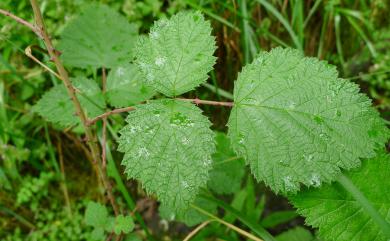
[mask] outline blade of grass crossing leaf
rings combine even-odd
[[[343,69],[343,72],[345,72],[344,66],[345,68],[345,63],[343,55],[343,51],[342,47],[340,31],[340,24],[341,18],[339,14],[337,12],[334,18],[335,26],[336,44],[337,49],[338,53],[338,56]]]
[[[273,15],[277,18],[286,29],[292,39],[293,43],[294,43],[295,47],[301,51],[303,51],[303,47],[300,42],[298,37],[294,31],[289,23],[276,8],[269,3],[265,0],[257,0],[257,2],[258,2],[263,6]]]
[[[229,92],[208,83],[203,83],[202,85],[211,91],[215,93],[219,92],[218,93],[219,95],[224,97],[230,100],[233,100],[233,94],[232,94]]]
[[[355,198],[355,199],[370,216],[379,226],[387,237],[390,238],[390,225],[378,212],[372,205],[370,202],[364,195],[353,183],[349,178],[342,174],[338,177],[337,181]]]
[[[214,13],[207,9],[202,7],[190,0],[185,0],[185,2],[193,8],[201,11],[206,15],[227,26],[238,32],[240,32],[240,29],[236,26],[230,22]]]
[[[258,235],[266,241],[276,241],[274,237],[265,229],[261,226],[256,223],[253,222],[245,216],[239,211],[235,209],[228,204],[220,200],[208,195],[201,195],[202,197],[215,203],[219,206],[232,214],[244,224],[250,228],[254,233]]]
[[[355,29],[366,44],[371,54],[374,58],[377,56],[377,53],[373,45],[367,36],[362,29],[354,19],[348,16],[347,15],[347,19],[353,28]]]
[[[303,28],[306,28],[307,25],[313,15],[317,10],[320,5],[320,3],[323,1],[321,0],[316,0],[313,6],[310,10],[303,24]]]

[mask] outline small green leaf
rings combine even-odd
[[[215,149],[213,132],[209,129],[210,123],[206,117],[201,114],[201,110],[193,104],[184,101],[163,99],[136,106],[136,110],[129,113],[126,120],[128,124],[121,131],[118,150],[125,153],[122,163],[125,167],[125,172],[129,178],[134,178],[141,181],[147,192],[157,194],[159,200],[165,205],[177,212],[187,209],[189,204],[194,200],[200,187],[205,185],[208,179],[208,173],[211,167],[211,155]]]
[[[76,115],[76,111],[73,103],[69,96],[63,83],[55,86],[50,90],[46,92],[33,108],[33,111],[36,112],[50,122],[56,123],[63,127],[71,126],[80,123],[79,119]],[[76,94],[84,110],[89,117],[94,117],[103,113],[105,108],[105,103],[104,98],[99,87],[94,80],[83,77],[79,77],[71,80],[77,90]]]
[[[167,96],[176,96],[189,91],[202,83],[208,78],[207,74],[212,68],[215,63],[216,59],[213,55],[216,48],[215,43],[215,39],[211,35],[212,30],[209,22],[204,20],[203,15],[199,12],[183,12],[175,15],[168,20],[158,20],[151,29],[148,37],[140,38],[138,43],[136,55],[136,62],[140,67],[147,83],[157,91]]]
[[[289,199],[298,210],[301,215],[305,216],[308,224],[319,228],[319,235],[326,240],[341,241],[358,241],[365,240],[386,241],[390,237],[387,237],[379,226],[355,199],[339,183],[335,183],[324,185],[320,189],[312,188],[300,192],[294,196],[290,196]],[[380,215],[390,224],[390,194],[389,196],[390,184],[389,180],[390,172],[390,156],[385,153],[380,153],[377,157],[363,161],[362,165],[359,169],[351,171],[346,175],[360,191],[371,203]]]
[[[131,216],[123,216],[122,214],[118,216],[117,215],[115,222],[114,230],[115,234],[119,235],[120,233],[124,233],[126,234],[130,232],[134,229],[134,224],[133,220]]]
[[[65,64],[75,67],[86,68],[91,67],[98,68],[102,67],[111,68],[129,62],[133,57],[132,49],[137,37],[137,28],[128,22],[127,19],[105,5],[97,4],[92,4],[82,10],[81,14],[68,24],[61,35],[61,40],[58,47],[62,54],[61,57]]]
[[[105,240],[105,236],[104,229],[100,227],[97,227],[96,229],[95,227],[91,233],[91,239],[93,240],[100,241]]]
[[[277,212],[273,212],[261,220],[261,226],[263,226],[265,228],[271,228],[286,222],[290,221],[298,216],[298,214],[294,211],[275,211]]]
[[[92,201],[88,203],[85,214],[84,220],[87,225],[95,227],[95,228],[100,227],[104,229],[106,225],[108,217],[108,212],[105,206],[102,205],[98,203]]]
[[[237,192],[241,186],[241,180],[245,173],[245,164],[243,159],[236,156],[230,145],[230,141],[227,136],[223,133],[217,132],[216,135],[217,151],[212,155],[213,161],[213,168],[210,172],[210,179],[208,183],[209,188],[215,192],[219,194],[229,194]]]
[[[338,78],[336,68],[314,58],[306,58],[297,50],[277,48],[267,52],[262,52],[254,62],[244,67],[235,84],[234,97],[234,105],[228,122],[229,130],[228,134],[232,141],[233,146],[239,156],[243,156],[249,164],[254,175],[259,181],[263,181],[277,193],[293,193],[299,190],[302,184],[309,186],[319,186],[324,182],[333,181],[340,172],[340,169],[351,169],[360,166],[360,158],[368,158],[375,155],[375,149],[384,145],[389,135],[389,131],[375,109],[371,107],[371,102],[367,96],[360,93],[357,85],[346,80]]]
[[[275,237],[277,241],[314,241],[315,239],[311,233],[311,232],[304,228],[299,226],[292,229],[286,231],[279,235]]]
[[[175,212],[175,211],[170,208],[163,205],[160,205],[159,209],[159,213],[161,217],[170,221],[176,220],[177,221],[185,223],[186,225],[191,227],[207,220],[209,217],[195,209],[191,207],[190,207],[186,210],[180,213]],[[197,196],[193,204],[203,209],[210,213],[215,213],[217,209],[217,205],[214,203],[210,201],[199,196]]]
[[[141,80],[141,74],[136,66],[132,64],[127,64],[115,68],[111,70],[107,78],[106,95],[107,100],[112,106],[117,107],[125,107],[140,103],[141,102],[151,98],[155,93],[152,89],[144,84]]]

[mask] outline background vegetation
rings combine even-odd
[[[268,50],[277,46],[289,46],[304,50],[306,55],[324,59],[337,66],[341,76],[359,84],[362,90],[371,97],[384,118],[390,119],[390,2],[385,0],[333,0],[237,0],[221,1],[169,0],[165,1],[153,0],[107,0],[100,2],[108,5],[139,26],[141,33],[145,33],[157,18],[174,14],[183,9],[196,9],[202,11],[212,23],[218,46],[216,54],[218,61],[207,84],[188,94],[189,98],[228,100],[238,73],[243,65],[250,62],[262,50]],[[28,45],[44,46],[30,30],[1,15],[0,23],[0,240],[91,240],[94,229],[85,222],[84,215],[88,202],[92,200],[103,202],[100,188],[81,134],[77,129],[62,130],[57,126],[49,124],[32,112],[31,108],[47,89],[61,82],[25,56],[24,50]],[[243,175],[239,190],[233,194],[218,196],[221,208],[217,213],[224,220],[239,227],[244,227],[250,223],[257,223],[281,240],[288,235],[285,231],[293,228],[306,237],[296,240],[314,240],[315,231],[303,226],[304,222],[282,196],[275,195],[264,186],[256,183],[247,170]],[[116,163],[116,168],[110,170],[117,204],[124,213],[138,215],[137,220],[143,220],[144,224],[137,222],[134,234],[120,237],[127,240],[150,239],[147,229],[158,240],[181,240],[193,229],[179,222],[172,222],[158,210],[158,203],[151,197],[146,196],[139,184],[133,181],[125,181],[120,164],[121,154],[116,152],[116,133],[123,123],[124,116],[119,115],[109,119],[109,131],[108,144],[112,152],[107,156]],[[86,0],[43,0],[40,7],[44,15],[48,31],[52,35],[54,43],[66,24],[79,13],[81,7],[91,2]],[[214,221],[201,230],[193,240],[242,240],[238,234]],[[32,22],[32,13],[29,1],[1,0],[0,7]],[[215,130],[224,131],[230,109],[202,106],[207,115],[211,117]],[[49,58],[38,51],[34,54],[49,66],[54,68]],[[103,73],[89,70],[86,75],[97,77]],[[71,69],[72,75],[81,75],[77,69]],[[241,218],[234,214],[234,210],[239,211]]]

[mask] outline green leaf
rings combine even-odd
[[[307,229],[298,226],[292,229],[288,230],[277,236],[276,235],[276,240],[279,241],[313,241],[314,239],[313,235]]]
[[[213,168],[210,172],[210,179],[208,183],[209,188],[215,192],[219,194],[229,194],[237,192],[241,186],[241,181],[243,176],[245,172],[245,164],[242,158],[237,157],[237,156],[233,151],[230,145],[230,141],[227,136],[223,133],[217,132],[216,137],[217,148],[216,153],[213,154]]]
[[[167,207],[164,205],[160,205],[159,209],[159,213],[162,218],[166,219],[171,221],[174,220],[185,223],[186,225],[190,227],[196,225],[209,219],[206,215],[193,208],[190,207],[186,210],[182,212],[178,213],[177,213],[173,210],[171,208]],[[217,205],[204,198],[197,196],[193,204],[203,209],[210,213],[216,213]]]
[[[343,240],[354,241],[367,240],[384,241],[388,239],[379,226],[363,208],[361,204],[352,197],[351,193],[347,192],[337,181],[333,183],[325,185],[318,189],[311,188],[301,192],[298,195],[289,197],[290,200],[298,210],[301,215],[305,216],[308,224],[319,228],[319,235],[326,240],[342,241]],[[359,169],[351,171],[346,175],[352,182],[369,201],[372,205],[383,218],[390,222],[390,197],[389,193],[390,187],[390,183],[387,181],[390,175],[390,155],[381,152],[377,157],[363,161],[362,165]]]
[[[281,224],[284,223],[288,222],[297,217],[299,215],[294,211],[275,211],[277,212],[273,212],[263,219],[262,218],[261,225],[265,228],[271,228]]]
[[[228,122],[229,130],[228,134],[232,141],[233,146],[239,156],[243,156],[250,165],[252,173],[260,181],[264,181],[273,191],[285,193],[298,191],[301,183],[307,186],[318,186],[323,182],[332,181],[340,173],[340,169],[350,169],[360,166],[360,158],[367,158],[375,155],[375,149],[386,142],[389,132],[376,110],[371,107],[371,102],[367,96],[359,93],[358,85],[339,78],[335,67],[317,59],[304,57],[298,50],[277,48],[267,52],[262,52],[254,62],[244,67],[235,84],[234,99],[234,105]]]
[[[194,200],[199,188],[205,185],[208,179],[208,172],[211,167],[211,155],[215,149],[213,132],[209,129],[210,123],[206,117],[201,114],[201,110],[192,104],[180,100],[163,100],[151,101],[147,104],[137,105],[135,111],[130,112],[126,120],[128,124],[121,131],[118,150],[125,153],[122,163],[125,167],[125,172],[129,178],[134,178],[141,181],[147,192],[157,194],[159,200],[165,205],[178,212],[187,208],[190,202]]]
[[[36,112],[50,122],[56,123],[63,127],[71,126],[80,123],[79,118],[75,115],[76,111],[72,101],[69,96],[63,83],[55,86],[50,90],[46,92],[33,108],[33,111]],[[94,80],[83,77],[72,79],[72,83],[77,90],[76,94],[79,99],[81,105],[86,113],[90,117],[94,117],[103,113],[104,113],[105,105],[104,98],[99,87]]]
[[[95,227],[91,233],[91,239],[94,240],[98,241],[105,240],[105,236],[104,229],[100,227],[96,228]]]
[[[87,206],[84,219],[86,224],[93,227],[98,228],[98,227],[103,228],[105,227],[108,219],[108,212],[105,206],[102,205],[98,203],[90,201]]]
[[[134,224],[133,220],[131,216],[123,216],[122,214],[118,216],[117,215],[115,222],[114,230],[115,234],[119,235],[120,233],[124,233],[126,234],[130,232],[134,229]]]
[[[62,33],[58,48],[62,53],[61,57],[65,64],[75,67],[86,68],[90,67],[99,68],[103,67],[110,68],[129,62],[133,57],[133,52],[132,50],[137,38],[137,29],[135,25],[131,24],[122,16],[115,11],[104,5],[96,4],[92,4],[82,10],[81,14],[68,24]]]
[[[176,96],[189,91],[204,82],[208,78],[207,74],[212,68],[215,63],[216,59],[213,55],[216,48],[215,43],[215,39],[211,34],[211,27],[209,22],[204,20],[203,15],[199,12],[183,12],[175,15],[168,20],[158,20],[151,29],[148,37],[140,38],[139,42],[136,48],[136,63],[139,65],[147,83],[157,91],[167,96]]]
[[[117,107],[125,107],[140,103],[141,102],[151,98],[155,94],[153,90],[145,85],[141,80],[141,74],[139,70],[135,65],[131,64],[127,64],[115,68],[111,70],[107,78],[106,95],[107,100],[112,106]]]

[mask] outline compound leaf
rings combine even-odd
[[[63,127],[71,126],[80,123],[79,118],[75,115],[76,111],[72,101],[71,100],[63,83],[55,86],[50,90],[46,92],[33,108],[33,110],[46,119],[51,122],[56,123]],[[104,98],[99,87],[94,80],[83,77],[72,79],[72,84],[77,90],[76,94],[84,110],[89,117],[94,117],[103,113],[105,108],[105,103]]]
[[[207,74],[212,68],[216,59],[213,55],[216,48],[214,38],[211,34],[211,27],[209,22],[204,19],[203,15],[199,12],[183,12],[175,15],[168,20],[158,20],[151,29],[148,37],[140,38],[137,48],[136,57],[136,62],[140,67],[147,83],[157,91],[167,96],[176,96],[189,91],[203,82],[207,79]]]
[[[125,107],[140,103],[141,102],[151,98],[155,93],[151,88],[147,86],[141,81],[141,75],[139,70],[136,65],[131,64],[127,64],[112,69],[107,77],[106,96],[107,99],[110,104],[115,107]]]
[[[213,191],[219,194],[229,194],[237,192],[241,186],[241,180],[245,173],[245,165],[244,160],[236,155],[230,145],[230,141],[225,133],[217,132],[216,135],[216,153],[213,154],[213,167],[210,173],[210,179],[208,183],[208,187]]]
[[[118,150],[125,153],[122,163],[125,167],[125,172],[129,178],[134,178],[141,181],[147,192],[156,194],[161,202],[170,209],[178,212],[185,210],[194,199],[200,186],[204,186],[208,179],[208,172],[211,167],[211,154],[215,151],[214,134],[209,128],[211,124],[206,117],[201,114],[201,110],[192,104],[184,101],[163,99],[136,106],[136,110],[129,113],[126,120],[128,124],[121,131]]]
[[[63,31],[61,35],[61,40],[58,47],[62,54],[61,57],[65,64],[75,67],[86,68],[91,67],[98,68],[102,67],[111,68],[129,62],[133,57],[133,52],[132,50],[137,38],[137,29],[135,25],[131,24],[122,16],[115,11],[104,5],[96,4],[92,4],[82,10],[81,14],[68,24]]]
[[[335,182],[334,183],[325,185],[318,189],[312,188],[299,192],[297,195],[289,197],[290,200],[298,210],[300,214],[306,217],[306,222],[314,227],[318,227],[320,236],[327,240],[342,241],[346,240],[353,241],[367,240],[378,241],[383,241],[388,240],[380,227],[354,198],[339,183]],[[371,203],[383,218],[390,223],[390,184],[387,180],[390,175],[390,156],[385,153],[380,153],[377,157],[363,161],[362,166],[358,169],[353,170],[346,174],[349,178],[360,191]]]
[[[229,134],[232,144],[239,156],[243,156],[250,165],[252,172],[257,179],[265,182],[273,191],[285,193],[298,191],[301,183],[308,186],[318,186],[323,182],[329,182],[337,176],[341,168],[346,169],[356,168],[360,165],[360,158],[368,158],[375,155],[374,149],[386,142],[389,132],[376,110],[371,107],[371,102],[368,97],[360,93],[357,85],[346,80],[338,78],[336,68],[314,58],[306,58],[297,50],[277,48],[267,52],[262,52],[254,62],[243,68],[235,84],[234,97],[234,105],[228,122]]]

